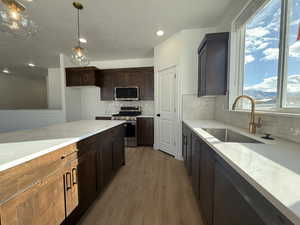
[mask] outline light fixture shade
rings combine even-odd
[[[87,56],[87,51],[83,48],[81,46],[77,46],[72,49],[72,62],[76,65],[82,66],[86,66],[89,65],[89,60]]]
[[[25,38],[30,37],[37,33],[37,25],[31,20],[21,11],[11,7],[6,7],[5,9],[0,11],[0,31],[11,34],[16,37]]]

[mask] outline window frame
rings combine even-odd
[[[257,108],[257,111],[264,113],[271,114],[279,114],[300,115],[300,107],[287,107],[286,99],[287,93],[287,83],[288,75],[287,71],[288,65],[289,45],[290,15],[292,7],[292,0],[281,0],[281,12],[280,35],[278,67],[277,97],[276,102],[276,106],[271,108]],[[229,111],[250,112],[246,109],[232,110],[232,105],[236,97],[243,94],[244,77],[245,55],[245,45],[246,23],[238,29],[236,29],[236,21],[239,15],[235,19],[231,25],[231,39],[230,54],[231,60],[229,72],[231,75],[229,81],[229,97],[228,101]],[[252,17],[248,19],[248,21],[256,15],[258,11],[268,4],[272,0],[267,0],[256,12],[252,14]],[[240,12],[243,13],[247,6]],[[251,2],[250,0],[248,4]]]

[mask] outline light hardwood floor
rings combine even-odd
[[[161,152],[153,150],[152,148],[128,148],[126,151],[126,165],[118,173],[106,190],[87,212],[79,224],[82,225],[203,225],[196,201],[193,193],[192,188],[183,163]]]

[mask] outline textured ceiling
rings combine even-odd
[[[87,44],[89,55],[92,60],[103,60],[133,58],[153,57],[153,47],[180,30],[184,29],[215,26],[219,24],[226,12],[230,7],[234,7],[235,0],[129,0],[83,0],[82,2],[85,7],[81,15],[81,30],[82,36],[89,40]],[[24,2],[27,8],[28,13],[39,26],[39,31],[36,37],[28,40],[19,40],[15,39],[10,36],[0,33],[0,70],[4,67],[21,67],[31,61],[41,67],[56,67],[60,64],[58,55],[60,52],[70,55],[70,50],[75,43],[75,34],[76,30],[75,21],[75,11],[72,6],[72,1],[68,0],[33,0],[32,3]],[[163,38],[156,37],[155,33],[158,29],[162,29],[166,32]]]

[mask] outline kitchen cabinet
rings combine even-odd
[[[102,184],[101,184],[103,188],[109,183],[112,178],[113,174],[113,145],[112,141],[108,139],[109,140],[103,140],[101,147],[101,164],[102,180]]]
[[[188,160],[187,153],[187,137],[191,134],[192,138],[191,170],[191,182],[195,193],[195,197],[200,206],[201,213],[203,218],[204,224],[209,225],[258,225],[294,225],[284,216],[262,195],[219,155],[212,149],[184,123],[182,126],[184,160],[186,165]]]
[[[98,86],[97,75],[99,73],[99,69],[98,69],[95,67],[74,67],[72,68],[66,68],[66,86],[70,87],[75,86]]]
[[[65,200],[65,209],[66,217],[68,217],[77,207],[79,202],[78,183],[77,173],[78,169],[78,160],[76,159],[72,161],[71,161],[68,166],[64,175],[64,180]]]
[[[140,100],[154,100],[154,67],[142,67],[140,68],[129,68],[111,69],[101,70],[98,75],[98,82],[101,89],[101,100],[105,101],[109,101],[114,100],[114,87],[128,87],[132,86],[139,87]]]
[[[137,138],[138,146],[153,146],[154,144],[154,119],[151,117],[138,117],[137,120]]]
[[[115,134],[113,140],[112,147],[113,145],[113,169],[116,171],[124,165],[125,165],[125,157],[124,144],[125,146],[124,139],[124,133],[125,131],[123,126],[121,126],[115,129]]]
[[[64,221],[65,217],[65,198],[64,193],[65,185],[63,177],[63,170],[60,170],[55,173],[40,181],[21,193],[17,194],[17,195],[6,202],[1,204],[0,209],[1,221],[1,225],[56,225],[60,224]]]
[[[229,33],[216,33],[212,34],[207,34],[201,43],[198,52],[198,96],[217,95],[225,95],[227,91],[227,81],[228,59],[229,55],[228,53],[229,37]]]
[[[72,225],[77,223],[82,215],[90,206],[120,167],[125,164],[124,133],[124,126],[120,125],[82,140],[76,144],[72,144],[61,149],[52,152],[0,173],[0,225],[57,225],[61,224],[68,225]]]
[[[204,219],[208,225],[213,225],[213,215],[214,187],[214,164],[215,160],[213,151],[205,142],[201,141],[201,147],[200,168],[200,205]]]
[[[241,225],[239,224],[248,225],[266,225],[262,219],[258,216],[254,210],[242,196],[237,189],[231,182],[226,173],[226,170],[217,163],[215,170],[215,198],[214,221],[214,225]]]
[[[200,167],[201,155],[201,151],[200,146],[201,148],[201,143],[198,137],[194,135],[192,137],[192,154],[191,159],[192,157],[191,163],[192,161],[191,168],[191,177],[193,189],[195,193],[195,195],[198,201],[200,198]]]
[[[78,208],[80,212],[82,212],[86,210],[96,197],[97,195],[97,162],[97,158],[95,149],[92,149],[92,150],[81,157],[79,159],[78,172],[79,194],[79,206]]]
[[[188,127],[183,123],[182,125],[183,129],[182,136],[182,154],[184,161],[184,163],[187,169],[188,175],[191,175],[191,165],[192,147],[192,133]]]

